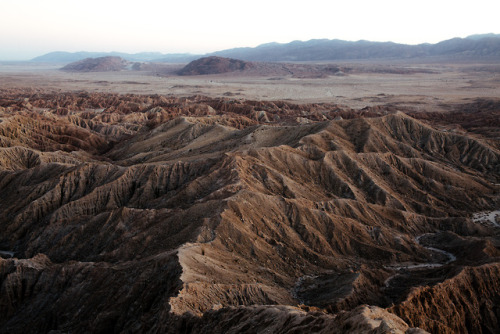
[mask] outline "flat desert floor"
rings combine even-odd
[[[429,110],[437,111],[445,110],[443,106],[458,103],[465,103],[470,99],[500,96],[500,65],[493,63],[418,63],[382,61],[378,62],[336,63],[334,64],[353,70],[344,76],[331,76],[324,78],[294,78],[290,76],[240,76],[236,73],[216,75],[185,76],[167,75],[160,76],[144,71],[133,71],[86,73],[69,73],[58,70],[64,65],[56,64],[14,63],[0,63],[0,89],[33,87],[52,90],[126,93],[141,94],[155,94],[181,96],[203,95],[210,97],[226,97],[235,99],[258,100],[284,100],[297,103],[335,103],[358,109],[363,107],[388,104],[410,108],[416,111]],[[182,65],[172,65],[173,71]]]

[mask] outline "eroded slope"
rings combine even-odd
[[[500,256],[497,224],[480,224],[471,219],[473,213],[499,209],[500,153],[492,138],[462,132],[445,132],[401,113],[388,110],[353,111],[330,105],[292,105],[282,102],[265,102],[170,98],[159,96],[123,96],[99,94],[23,95],[7,91],[0,100],[0,228],[0,249],[5,258],[12,252],[15,259],[0,259],[1,308],[0,329],[4,332],[28,332],[35,328],[75,332],[98,331],[202,331],[221,320],[215,331],[252,331],[254,322],[278,314],[284,321],[278,327],[260,327],[280,331],[304,330],[304,322],[316,324],[310,330],[366,332],[391,329],[410,332],[409,325],[436,332],[466,329],[470,332],[487,332],[499,325],[496,306],[498,297],[496,267]],[[446,306],[441,313],[420,305],[438,302],[426,297],[427,289],[437,292],[443,301],[470,298],[483,301],[463,305],[458,320],[450,317]],[[484,283],[492,287],[488,296],[482,292]],[[461,288],[471,276],[477,283]],[[305,303],[301,312],[293,307]],[[370,317],[386,320],[373,323]],[[479,313],[471,310],[481,304]]]

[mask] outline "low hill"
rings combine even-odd
[[[346,69],[330,64],[300,64],[282,63],[260,62],[249,62],[237,59],[212,56],[206,57],[193,61],[176,73],[182,76],[235,73],[239,75],[278,76],[284,76],[291,75],[292,77],[313,78],[324,77],[330,75],[338,75],[343,74]]]
[[[218,74],[226,73],[230,72],[247,70],[255,66],[251,63],[236,59],[227,58],[221,57],[212,56],[198,59],[191,62],[183,68],[177,73],[180,75],[195,75]]]
[[[61,70],[65,71],[74,72],[100,72],[119,71],[125,69],[129,62],[120,57],[106,56],[108,57],[89,58],[79,61],[71,63],[63,67]]]

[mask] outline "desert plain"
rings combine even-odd
[[[209,97],[231,97],[236,99],[259,100],[283,100],[295,103],[335,103],[358,109],[368,106],[391,104],[408,106],[417,110],[430,106],[433,111],[440,111],[440,104],[455,104],[477,98],[499,97],[500,65],[494,61],[477,62],[461,60],[455,63],[439,59],[431,61],[423,60],[395,60],[335,62],[335,65],[351,69],[353,73],[319,78],[295,78],[291,76],[260,73],[255,75],[242,75],[236,72],[213,75],[178,76],[174,73],[183,66],[178,64],[165,65],[162,71],[131,71],[79,73],[63,72],[59,70],[64,64],[25,63],[5,62],[0,66],[2,78],[0,84],[3,89],[12,88],[41,88],[58,91],[78,91],[139,94],[156,94],[176,96],[186,96],[201,95]]]

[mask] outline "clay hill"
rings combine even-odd
[[[126,68],[129,62],[120,57],[110,56],[104,56],[106,57],[88,58],[68,64],[60,70],[71,72],[101,72],[120,71]]]
[[[0,92],[0,333],[262,333],[496,333],[500,327],[500,154],[498,137],[500,105],[499,100],[477,100],[457,107],[447,116],[425,112],[409,114],[390,106],[355,110],[332,104],[293,104],[282,101],[267,102],[153,95],[123,95],[99,93],[69,93],[29,90],[5,90]]]

